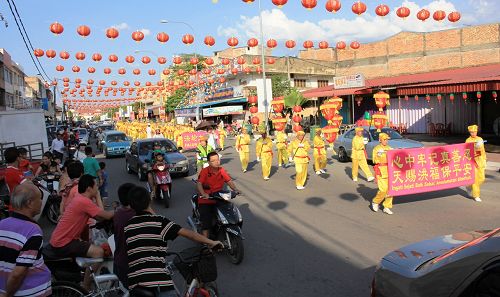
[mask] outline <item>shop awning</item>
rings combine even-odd
[[[363,88],[354,88],[338,89],[334,89],[333,85],[328,86],[315,89],[305,91],[302,93],[305,98],[328,97],[339,96],[343,96],[356,94],[360,94],[371,93],[371,89]]]
[[[428,94],[453,93],[488,91],[500,90],[500,76],[494,76],[496,77],[464,79],[456,79],[444,81],[429,83],[412,85],[397,89],[396,95],[401,96],[409,95]]]

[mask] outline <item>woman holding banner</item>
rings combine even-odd
[[[475,171],[475,182],[471,185],[472,191],[472,195],[473,199],[477,202],[481,202],[480,193],[480,186],[485,181],[486,156],[483,139],[477,135],[478,129],[478,125],[472,125],[467,127],[470,134],[470,137],[466,139],[465,143],[474,143],[474,149]]]
[[[392,149],[388,144],[388,140],[391,138],[385,133],[379,133],[379,140],[380,144],[375,147],[372,154],[373,158],[376,180],[377,178],[378,191],[376,195],[372,201],[372,210],[376,213],[379,209],[379,204],[383,202],[383,212],[389,215],[394,214],[391,210],[392,206],[393,197],[387,196],[388,188],[388,171],[387,154],[386,152]]]

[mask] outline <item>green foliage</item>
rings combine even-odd
[[[288,76],[282,75],[274,75],[271,77],[272,87],[272,94],[273,98],[278,97],[284,96],[290,93],[291,89],[290,82],[287,77]]]
[[[181,88],[177,89],[171,96],[166,99],[165,105],[165,109],[167,113],[172,113],[174,110],[185,97],[188,90],[185,86]]]
[[[135,102],[132,104],[132,108],[133,112],[138,113],[140,108],[145,106],[143,105],[145,104],[143,104],[140,102]]]
[[[284,96],[285,107],[287,108],[291,108],[296,105],[301,106],[305,104],[308,100],[308,99],[303,97],[302,93],[300,93],[297,89],[293,88],[292,88],[288,94]]]

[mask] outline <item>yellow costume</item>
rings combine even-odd
[[[285,132],[279,131],[276,136],[276,144],[278,159],[278,166],[282,166],[288,162],[288,152],[287,150],[288,138]]]
[[[222,151],[223,149],[224,151],[225,136],[226,138],[227,134],[223,128],[219,128],[218,131],[219,141],[219,145]]]
[[[309,160],[308,152],[309,154],[310,145],[308,141],[304,139],[303,140],[295,139],[290,144],[289,149],[289,153],[295,164],[296,174],[295,181],[297,189],[303,189],[307,178],[307,172]],[[298,137],[300,135],[304,136],[305,134],[302,130],[297,133]]]
[[[261,137],[256,143],[256,153],[257,159],[261,159],[262,171],[262,175],[265,180],[268,180],[271,170],[273,155],[273,145],[272,140],[268,137],[266,136],[265,138]]]
[[[393,207],[392,206],[393,197],[387,196],[388,186],[388,177],[387,156],[386,152],[392,149],[389,145],[385,146],[379,143],[373,150],[373,161],[376,165],[378,169],[375,170],[377,179],[378,191],[376,195],[372,201],[372,207],[374,211],[378,211],[378,206],[383,200],[384,212],[391,214],[393,213],[389,210]],[[379,133],[379,140],[385,139],[389,139],[388,135],[384,133]],[[388,211],[384,210],[388,208]]]
[[[247,170],[249,159],[249,153],[250,137],[249,135],[245,133],[246,134],[241,134],[237,136],[235,145],[236,149],[239,153],[239,155],[243,171],[246,172]]]
[[[313,140],[313,144],[314,148],[313,152],[314,162],[314,167],[317,174],[322,173],[323,169],[326,169],[327,159],[325,145],[325,143],[321,136],[317,135],[316,135]]]
[[[473,137],[471,136],[465,140],[466,143],[474,143],[474,159],[476,164],[475,167],[475,182],[471,185],[472,191],[472,196],[477,202],[481,201],[480,196],[480,187],[485,180],[486,156],[483,139],[478,136]],[[477,133],[478,127],[477,125],[473,125],[468,127],[469,132],[473,132]]]
[[[352,163],[352,179],[357,182],[358,174],[358,170],[360,166],[366,176],[368,181],[373,181],[373,175],[370,170],[367,163],[367,159],[365,145],[365,139],[363,136],[359,136],[355,135],[352,141],[352,151],[351,155]],[[356,132],[365,130],[361,127],[357,127]]]

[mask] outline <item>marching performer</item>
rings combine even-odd
[[[475,182],[471,185],[472,191],[472,195],[473,199],[477,202],[481,202],[480,193],[480,187],[485,180],[486,156],[483,139],[477,135],[478,129],[478,125],[472,125],[467,127],[470,134],[470,137],[466,139],[465,143],[474,143],[474,149],[475,171]]]
[[[367,140],[363,136],[364,127],[356,127],[355,130],[356,134],[352,141],[352,151],[351,155],[352,163],[352,178],[354,182],[358,182],[358,171],[360,166],[366,177],[369,182],[374,180],[373,175],[370,170],[367,163],[367,155],[365,147],[366,143],[367,145]]]
[[[326,173],[325,168],[326,168],[327,160],[325,145],[325,143],[321,136],[321,129],[317,128],[315,132],[315,136],[313,140],[313,144],[314,148],[313,153],[314,161],[314,165],[315,171],[317,175],[321,174]]]
[[[219,144],[222,151],[224,150],[225,138],[227,135],[226,131],[225,131],[223,126],[220,126],[218,129]]]
[[[308,152],[309,153],[310,146],[309,142],[305,138],[305,133],[302,131],[297,132],[297,133],[296,139],[291,142],[289,148],[289,153],[290,155],[289,159],[290,163],[293,160],[295,164],[296,174],[295,181],[297,190],[301,190],[306,188],[304,187],[307,177],[307,172],[309,160]]]
[[[372,201],[372,210],[376,212],[379,210],[379,204],[383,202],[383,212],[389,215],[394,214],[391,210],[392,206],[393,197],[387,196],[388,186],[388,177],[387,156],[386,152],[392,149],[388,144],[389,136],[385,133],[379,133],[379,140],[380,144],[376,146],[373,150],[373,161],[375,165],[375,171],[377,180],[378,190],[376,195]]]
[[[262,175],[265,180],[269,180],[271,170],[273,155],[273,143],[271,139],[267,135],[266,130],[261,130],[263,131],[259,131],[261,135],[261,138],[257,140],[256,145],[256,154],[257,160],[261,160],[262,170]]]
[[[288,152],[287,148],[288,144],[288,139],[287,134],[282,131],[278,131],[276,137],[276,144],[278,160],[278,166],[285,166],[288,161]]]
[[[241,130],[241,134],[238,135],[236,139],[236,150],[238,151],[243,172],[247,172],[247,170],[249,159],[249,153],[250,137],[245,127],[244,126]]]

